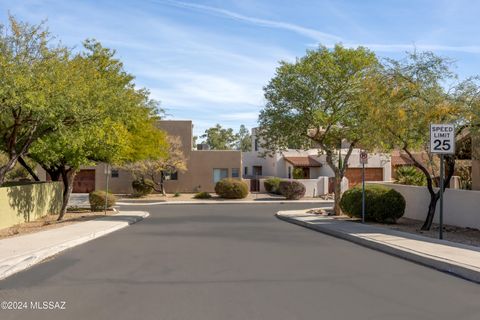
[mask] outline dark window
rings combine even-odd
[[[164,178],[165,176],[165,180],[178,180],[178,174],[177,172],[174,172],[170,173],[165,173]]]
[[[253,166],[253,175],[256,176],[262,176],[262,166]]]
[[[237,168],[232,168],[231,171],[232,178],[238,178],[239,176],[239,169]]]
[[[292,167],[288,166],[288,179],[291,179],[291,168]]]
[[[115,169],[112,169],[111,172],[111,177],[114,178],[118,178],[119,176],[119,170]]]
[[[257,151],[258,151],[258,139],[255,139],[254,142],[254,150]]]
[[[247,176],[248,174],[248,168],[246,165],[244,168],[244,175]]]

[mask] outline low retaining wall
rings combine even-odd
[[[306,190],[305,195],[307,197],[316,197],[322,195],[324,195],[328,193],[328,177],[320,177],[316,179],[295,179],[295,181],[297,181],[301,183],[305,186]],[[268,179],[259,179],[260,183],[260,192],[266,192],[264,185],[264,181]],[[287,180],[289,179],[285,179],[283,180]]]
[[[23,185],[4,187],[0,187],[0,228],[6,228],[21,223],[35,220],[48,214],[59,214],[62,203],[62,198],[63,186],[61,182],[41,182]]]
[[[480,191],[476,191],[451,189],[446,189],[444,196],[444,214],[443,219],[444,223],[450,225],[480,229]],[[392,188],[401,193],[404,197],[406,201],[406,208],[404,217],[423,221],[426,217],[430,197],[426,187],[411,186],[388,183],[378,183]],[[434,222],[438,223],[439,215],[439,203],[438,201]]]

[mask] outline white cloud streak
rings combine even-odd
[[[287,22],[264,19],[243,15],[232,11],[215,7],[191,3],[172,0],[166,0],[164,1],[154,1],[152,2],[168,4],[181,8],[192,9],[202,11],[204,12],[221,16],[235,20],[252,24],[257,26],[270,28],[281,29],[294,32],[298,34],[315,40],[321,42],[338,42],[342,40],[340,37],[332,34],[323,32],[310,28]]]

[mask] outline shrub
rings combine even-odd
[[[195,199],[210,199],[212,196],[211,197],[210,193],[206,192],[198,192],[200,193],[196,193],[194,196]]]
[[[175,192],[174,195],[174,197],[180,197],[181,193],[180,195],[180,192]]]
[[[303,169],[299,167],[293,169],[292,175],[294,179],[305,179],[305,173]]]
[[[425,186],[426,184],[426,178],[425,176],[420,170],[413,166],[400,166],[400,167],[396,169],[396,183],[399,184],[408,185]]]
[[[281,194],[287,198],[285,199],[292,200],[297,200],[301,198],[305,195],[305,190],[306,192],[305,186],[301,183],[297,181],[293,180],[284,180],[280,182],[279,189]]]
[[[279,186],[281,181],[282,181],[281,179],[276,177],[272,177],[265,180],[264,183],[265,190],[269,193],[276,194],[280,194]]]
[[[365,186],[365,219],[368,221],[373,221],[385,223],[395,223],[397,219],[403,216],[406,204],[404,198],[399,192],[387,187],[379,185],[372,185],[370,184]],[[343,194],[340,203],[341,208],[344,213],[351,217],[361,218],[362,210],[362,187],[354,187]]]
[[[248,189],[248,185],[242,180],[226,178],[221,180],[216,183],[215,187],[215,191],[220,197],[228,199],[241,199],[246,197],[249,193]]]
[[[116,201],[116,197],[113,194],[109,193],[108,194],[104,191],[94,191],[89,194],[89,200],[90,206],[92,211],[100,211],[104,209],[105,207],[105,200],[107,197],[107,208],[110,208],[115,205]]]
[[[143,179],[137,179],[132,182],[132,187],[134,191],[134,195],[137,196],[144,196],[149,194],[153,192],[154,188],[154,182],[151,180],[141,178]]]

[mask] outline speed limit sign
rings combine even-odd
[[[430,152],[434,154],[455,154],[455,128],[453,124],[430,124]]]

